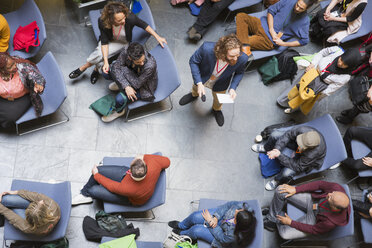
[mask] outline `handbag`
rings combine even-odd
[[[258,70],[261,75],[264,85],[268,85],[270,83],[270,79],[271,80],[280,74],[278,60],[275,56],[272,56],[267,62],[258,68]]]
[[[277,159],[269,159],[269,157],[265,154],[260,152],[259,157],[261,164],[261,172],[263,177],[266,178],[270,177],[277,174],[281,171],[281,166]]]
[[[19,26],[14,35],[13,40],[13,44],[14,50],[20,50],[25,49],[26,52],[29,52],[29,47],[36,47],[40,45],[39,36],[40,29],[39,28],[36,21],[34,21],[29,24],[23,27]]]
[[[179,243],[185,242],[189,242],[191,245],[192,240],[189,236],[183,235],[179,235],[173,232],[171,232],[171,234],[164,240],[163,244],[163,248],[174,248],[178,246],[175,246]],[[188,248],[186,245],[185,248]],[[182,245],[181,248],[183,247]]]
[[[364,102],[369,100],[369,97],[368,99],[367,94],[369,90],[369,82],[367,77],[365,76],[358,76],[349,81],[349,93],[353,104],[356,105],[357,105]]]
[[[199,245],[195,244],[194,245],[188,241],[183,241],[185,242],[180,242],[176,244],[176,248],[198,248],[198,246]]]
[[[102,116],[107,116],[112,113],[113,110],[115,110],[115,100],[113,96],[109,94],[105,96],[104,96],[92,103],[89,108],[93,110],[99,114],[104,115]]]
[[[135,240],[135,235],[133,234],[125,236],[124,237],[112,240],[99,245],[99,248],[137,248],[137,246]]]

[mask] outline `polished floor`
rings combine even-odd
[[[99,97],[109,93],[108,86],[109,82],[101,78],[94,86],[89,83],[90,68],[80,80],[69,80],[68,74],[82,64],[97,44],[91,27],[78,23],[71,0],[35,0],[39,7],[46,23],[47,39],[40,53],[34,59],[37,63],[48,50],[54,54],[65,77],[68,96],[61,109],[71,118],[67,123],[20,137],[10,132],[0,132],[0,191],[9,190],[13,178],[45,181],[52,180],[61,181],[68,180],[72,182],[73,195],[75,195],[90,175],[92,166],[106,156],[130,156],[142,153],[151,153],[159,151],[171,158],[171,165],[167,172],[167,194],[166,203],[154,210],[157,219],[150,221],[133,221],[134,225],[140,228],[141,234],[138,240],[149,241],[163,241],[170,231],[166,224],[169,220],[185,218],[198,205],[189,203],[204,197],[231,200],[258,199],[262,206],[268,205],[273,193],[264,190],[265,181],[260,173],[257,155],[250,150],[255,136],[267,125],[283,122],[292,118],[302,123],[329,112],[334,118],[341,110],[351,106],[346,87],[319,103],[307,117],[300,114],[287,115],[275,104],[276,97],[291,83],[287,80],[264,86],[254,64],[245,75],[237,91],[238,96],[234,104],[224,106],[225,123],[224,127],[218,127],[211,113],[211,96],[208,92],[206,103],[198,101],[182,107],[178,105],[179,98],[190,90],[192,82],[188,61],[190,56],[201,43],[196,44],[188,42],[186,32],[196,18],[191,16],[187,6],[172,7],[167,0],[149,0],[158,33],[166,38],[176,60],[182,84],[172,95],[174,110],[140,120],[127,123],[120,119],[108,124],[103,123],[100,119],[88,106]],[[86,241],[82,229],[82,218],[87,215],[93,216],[103,206],[96,204],[73,207],[67,235],[72,248],[85,247],[97,247],[96,243]],[[354,175],[342,168],[322,173],[327,180],[345,183]],[[215,41],[226,32],[221,26],[226,13],[223,13],[202,40]],[[277,234],[264,231],[264,247],[270,248],[277,247],[281,241]],[[17,9],[24,0],[1,0],[0,14]],[[345,247],[361,238],[356,224],[356,236],[333,241],[328,247]],[[357,117],[353,125],[372,126],[371,115],[364,114]],[[320,47],[310,44],[297,50],[306,53],[315,53]],[[362,195],[354,185],[350,185],[353,197],[358,198]],[[157,43],[151,38],[148,45],[150,49]],[[343,125],[338,125],[343,134],[347,128]],[[260,10],[260,6],[246,11]],[[3,227],[0,231],[2,239]]]

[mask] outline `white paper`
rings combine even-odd
[[[224,103],[234,103],[234,101],[231,97],[230,94],[223,94],[217,93],[217,96],[219,103],[223,104]]]

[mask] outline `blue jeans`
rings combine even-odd
[[[207,227],[205,226],[204,225],[204,219],[202,215],[202,211],[196,211],[191,214],[185,219],[181,222],[179,223],[179,227],[182,231],[179,233],[182,235],[186,235],[192,238],[193,239],[201,239],[211,244],[214,238]],[[216,207],[212,209],[208,209],[208,210],[212,216],[215,211],[216,211]]]
[[[127,197],[112,193],[109,191],[95,180],[93,175],[92,175],[81,191],[81,194],[85,196],[95,198],[93,199],[98,199],[102,200],[106,202],[116,203],[122,205],[132,205]],[[125,166],[98,166],[98,170],[100,174],[114,181],[121,182],[126,174],[126,171],[130,168]]]

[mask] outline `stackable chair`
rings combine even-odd
[[[372,234],[371,236],[372,230],[372,222],[370,220],[362,218],[361,220],[360,218],[361,229],[363,234],[364,242],[362,243],[368,244],[372,244]],[[365,190],[363,192],[364,199],[368,192],[369,191]]]
[[[224,21],[225,24],[227,20],[231,13],[232,12],[233,12],[240,9],[247,8],[262,2],[262,0],[234,0],[228,7],[228,13]],[[229,27],[226,27],[225,32],[226,30]]]
[[[152,217],[144,219],[156,219],[152,209],[161,205],[165,203],[166,193],[166,173],[164,169],[160,174],[154,192],[152,196],[144,205],[138,206],[128,206],[116,204],[112,203],[104,202],[104,211],[107,213],[117,213],[121,212],[140,213],[150,211]],[[133,161],[134,157],[105,157],[103,160],[103,166],[108,165],[113,166],[111,165],[118,166],[125,166],[130,167],[130,163]],[[155,155],[163,155],[160,153],[155,153]]]
[[[156,30],[156,29],[153,17],[149,6],[146,1],[147,0],[139,0],[140,3],[142,7],[142,10],[138,13],[138,17],[144,21],[154,30]],[[93,30],[97,41],[99,40],[100,32],[98,25],[98,19],[101,15],[101,10],[91,10],[93,11],[89,11],[89,14]],[[135,26],[133,29],[133,34],[132,41],[135,41],[144,44],[151,35],[146,31],[140,28]]]
[[[32,0],[25,0],[22,6],[17,10],[3,15],[8,22],[10,29],[10,38],[8,51],[11,56],[19,56],[23,58],[29,58],[33,57],[38,53],[47,37],[46,33],[45,24],[43,18],[39,9],[35,2]],[[15,33],[19,26],[23,27],[34,21],[36,21],[39,28],[40,29],[39,36],[40,45],[36,47],[31,47],[28,53],[23,50],[19,50],[15,51],[13,49],[13,38]]]
[[[156,242],[140,241],[136,241],[136,244],[137,248],[163,248],[163,246],[161,242]],[[101,241],[101,244],[115,239],[117,238],[107,237],[103,237]]]
[[[338,226],[328,233],[320,235],[312,235],[308,237],[301,239],[292,240],[288,240],[281,245],[281,247],[288,247],[291,242],[296,241],[307,241],[309,242],[313,240],[316,241],[330,241],[341,238],[353,235],[354,233],[354,216],[353,209],[349,187],[345,184],[341,184],[345,190],[350,200],[350,207],[351,209],[349,217],[349,221],[347,225],[343,226]],[[288,216],[290,216],[293,220],[297,220],[304,215],[304,212],[293,205],[289,203],[287,205],[287,210]],[[298,247],[298,245],[297,245],[293,247]]]
[[[263,220],[261,212],[261,208],[259,202],[256,200],[248,200],[243,202],[247,202],[250,207],[254,210],[254,214],[257,222],[256,225],[255,236],[251,244],[245,247],[248,248],[258,248],[262,247],[263,243]],[[223,200],[207,199],[203,198],[201,200],[200,198],[198,210],[208,209],[217,207],[224,204],[229,201]],[[200,240],[198,240],[198,248],[209,248],[210,244],[204,241]]]
[[[67,92],[65,84],[63,75],[52,53],[49,51],[41,60],[37,65],[39,70],[45,79],[46,83],[44,91],[41,95],[44,107],[40,117],[48,116],[56,112],[65,100],[67,96]],[[66,118],[58,122],[54,123],[25,132],[21,133],[19,129],[20,124],[33,120],[37,119],[34,108],[31,106],[24,115],[19,118],[16,122],[16,131],[18,135],[20,135],[32,132],[52,126],[60,124],[68,121],[69,119],[67,115],[61,110],[60,111],[64,116]]]
[[[172,110],[173,106],[171,98],[171,94],[180,86],[181,82],[176,64],[173,56],[168,46],[165,44],[164,48],[158,45],[150,51],[151,55],[156,59],[157,65],[158,79],[158,83],[157,88],[155,92],[155,98],[153,102],[139,100],[127,105],[126,108],[125,121],[131,121],[149,116],[163,112]],[[170,108],[164,109],[134,118],[129,119],[129,115],[131,110],[142,107],[148,105],[158,103],[169,97]]]
[[[29,181],[21,180],[13,180],[11,190],[17,190],[24,189],[35,192],[41,193],[53,199],[59,205],[61,212],[61,217],[59,221],[52,231],[52,232],[45,236],[40,236],[36,235],[26,234],[13,227],[6,219],[4,229],[4,245],[8,248],[6,240],[25,241],[33,241],[48,242],[56,240],[62,238],[66,235],[66,232],[71,211],[71,186],[69,181],[53,184]],[[12,210],[17,214],[25,218],[25,209],[16,208]],[[3,201],[7,201],[7,197],[20,197],[12,195],[7,195],[3,197]]]

